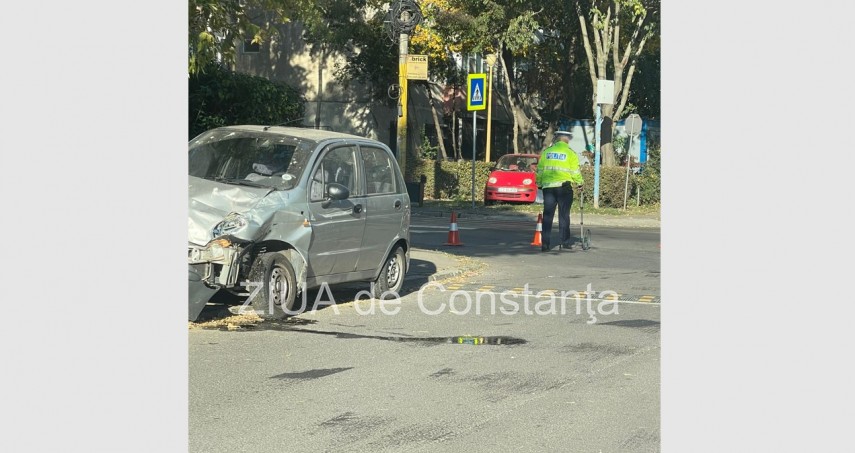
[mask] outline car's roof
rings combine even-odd
[[[539,155],[537,154],[525,153],[513,154],[515,153],[511,153],[500,156],[502,157],[506,156],[521,157],[539,157]]]
[[[226,126],[222,129],[228,129],[253,132],[261,132],[276,133],[318,142],[329,139],[367,140],[377,142],[376,140],[355,135],[319,129],[295,127],[279,126],[249,125],[236,125],[234,126]]]

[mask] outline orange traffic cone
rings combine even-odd
[[[459,237],[456,214],[452,211],[450,224],[448,236],[448,241],[443,245],[454,246],[460,246],[464,245],[460,242]]]
[[[539,213],[538,216],[534,238],[531,244],[533,246],[542,246],[542,213]]]

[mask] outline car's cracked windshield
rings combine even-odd
[[[210,132],[201,135],[192,141],[189,151],[189,175],[230,184],[281,190],[291,189],[298,183],[315,143],[263,133],[231,132],[215,134]]]

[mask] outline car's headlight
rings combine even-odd
[[[219,238],[211,241],[206,245],[206,249],[208,253],[208,258],[212,261],[220,261],[224,258],[225,254],[225,249],[232,245],[231,241],[225,238]]]
[[[224,219],[224,220],[217,224],[212,230],[213,237],[218,237],[224,234],[232,234],[242,230],[247,226],[248,222],[246,218],[242,215],[237,213],[229,213]]]
[[[529,178],[527,178],[522,181],[523,183],[523,185],[531,185],[533,181]]]
[[[497,182],[497,178],[495,177],[491,177],[488,179],[488,183],[493,184],[495,184]]]

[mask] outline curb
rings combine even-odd
[[[429,282],[439,281],[458,276],[477,269],[481,266],[475,265],[457,265],[456,264],[450,269],[446,268],[445,270],[438,271],[432,274],[412,274],[408,272],[404,279],[405,283],[409,281],[411,282],[415,280],[426,280]],[[441,251],[428,249],[418,249],[419,253],[432,254],[439,254],[445,259],[457,261],[457,258],[452,255],[446,258],[445,253]]]

